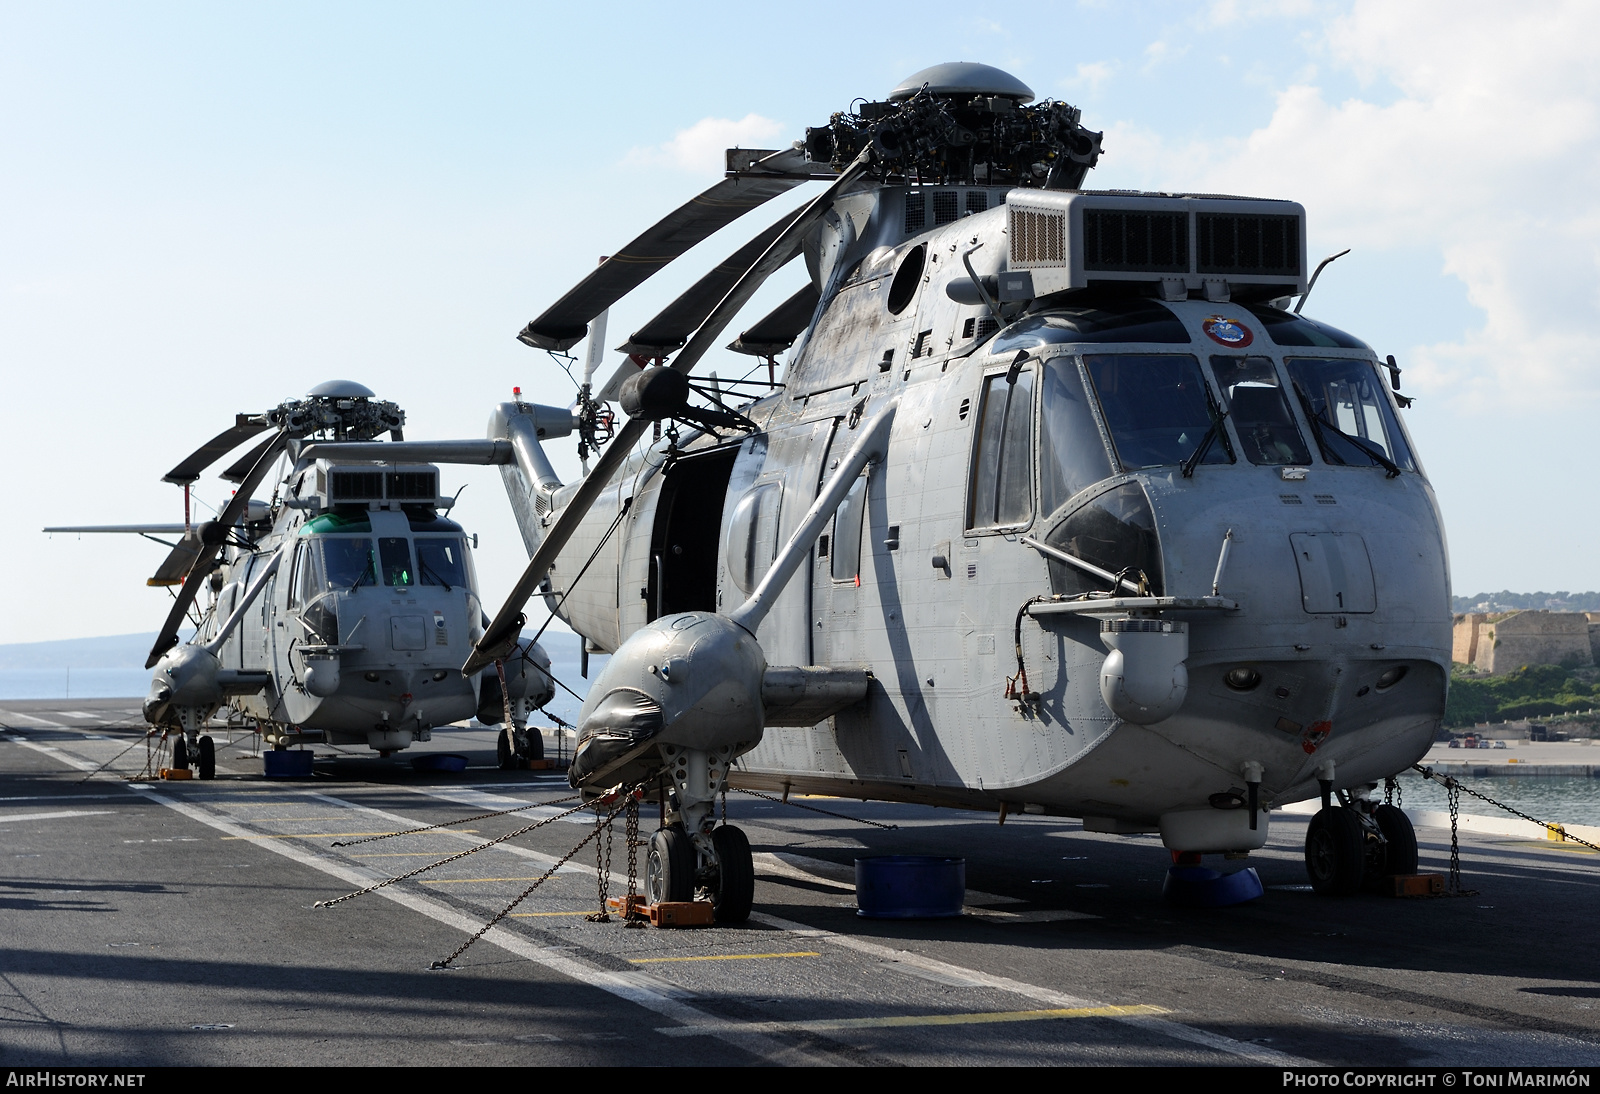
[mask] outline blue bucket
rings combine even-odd
[[[439,772],[460,773],[465,771],[468,763],[468,757],[460,754],[428,754],[412,757],[411,764],[415,772]]]
[[[1256,870],[1250,867],[1225,875],[1215,870],[1197,866],[1174,866],[1169,869],[1163,885],[1163,897],[1181,907],[1224,907],[1246,902],[1262,896],[1264,889]]]
[[[944,857],[891,855],[855,859],[858,915],[868,918],[897,919],[959,917],[962,913],[965,893],[965,859]]]
[[[306,749],[278,750],[269,749],[263,752],[264,773],[267,778],[303,778],[312,776],[314,753]]]

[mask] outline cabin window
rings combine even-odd
[[[408,541],[403,537],[380,537],[378,541],[380,566],[383,576],[383,583],[388,586],[412,586],[416,579],[412,568]]]
[[[1219,413],[1202,376],[1198,360],[1193,355],[1107,354],[1084,356],[1084,363],[1095,389],[1119,461],[1125,470],[1181,464],[1205,446],[1200,463],[1217,464],[1234,462],[1226,431],[1212,431]]]
[[[448,589],[469,587],[464,541],[457,537],[420,537],[415,540],[418,576],[422,585],[444,586]]]
[[[864,472],[855,481],[836,511],[830,565],[832,578],[837,581],[854,581],[860,573],[862,532],[866,508],[868,477]]]
[[[302,540],[296,546],[290,601],[290,608],[300,610],[311,604],[323,590],[320,559],[312,541]]]
[[[376,583],[377,566],[373,556],[372,541],[366,538],[329,537],[322,540],[326,578],[329,589],[351,590],[363,585],[372,585]]]
[[[1043,375],[1040,452],[1040,487],[1043,513],[1052,513],[1078,492],[1112,475],[1112,466],[1090,406],[1090,402],[1076,358],[1064,355],[1047,362]]]
[[[758,484],[743,495],[735,506],[729,525],[725,549],[728,568],[737,586],[747,595],[765,575],[773,560],[776,551],[777,525],[782,488],[780,483],[770,481]]]
[[[1261,356],[1234,357],[1212,356],[1211,367],[1246,459],[1256,465],[1306,464],[1310,462],[1310,453],[1294,421],[1271,358]]]
[[[1390,406],[1373,362],[1350,358],[1286,358],[1285,363],[1296,394],[1309,421],[1324,460],[1332,464],[1360,466],[1383,466],[1379,453],[1403,470],[1416,471],[1416,466]]]
[[[1010,527],[1026,524],[1031,519],[1033,369],[1022,369],[1012,382],[1006,373],[986,378],[978,421],[978,433],[975,448],[967,524],[968,529]]]

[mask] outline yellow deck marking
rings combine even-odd
[[[352,855],[348,857],[360,859],[371,858],[396,857],[436,857],[441,852],[435,851],[424,852],[383,853]]]
[[[267,823],[291,823],[316,821],[321,822],[338,819],[349,819],[347,815],[329,815],[325,816],[301,817],[284,817],[246,818],[235,816],[229,816],[228,819],[236,823],[246,824]]]
[[[733,960],[779,958],[796,958],[820,956],[819,952],[808,951],[802,952],[743,954],[691,956],[655,958],[629,959],[634,964]]]
[[[507,877],[424,880],[422,884],[431,885],[460,884],[476,883],[532,881],[538,880],[538,876],[530,876],[526,877]],[[560,874],[552,875],[552,880]]]
[[[252,836],[223,836],[222,840],[266,840],[289,839],[344,838],[393,835],[389,832],[372,832],[346,832],[260,835]],[[454,831],[476,834],[477,830],[458,830]],[[420,834],[450,834],[448,833],[418,833]]]
[[[1504,846],[1515,846],[1543,850],[1557,850],[1570,851],[1582,854],[1593,854],[1597,853],[1592,849],[1583,845],[1564,841],[1550,840],[1504,840],[1496,842]]]
[[[586,916],[594,913],[587,911],[560,911],[558,912],[518,913],[511,913],[510,918],[550,917],[553,916],[577,916],[581,915]]]
[[[773,1032],[798,1031],[819,1032],[977,1024],[989,1024],[1097,1017],[1122,1019],[1160,1016],[1171,1013],[1164,1008],[1149,1005],[1103,1006],[1015,1011],[891,1016],[868,1018],[796,1021],[790,1022],[718,1023],[658,1028],[657,1032],[676,1037],[700,1036],[735,1029],[751,1032]]]

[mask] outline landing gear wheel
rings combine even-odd
[[[690,837],[682,828],[673,826],[659,829],[652,838],[647,858],[645,894],[648,902],[652,904],[693,901],[697,855]]]
[[[738,827],[724,825],[713,830],[711,838],[719,860],[719,880],[712,896],[716,921],[720,924],[733,924],[745,922],[750,914],[753,902],[754,877],[752,853],[747,837]]]
[[[1312,887],[1319,894],[1325,896],[1348,896],[1360,890],[1364,871],[1364,837],[1360,821],[1353,810],[1340,807],[1328,807],[1320,810],[1313,816],[1308,826],[1305,851],[1306,867]]]
[[[500,770],[514,770],[517,766],[516,758],[511,741],[512,728],[508,725],[502,727],[497,736],[497,765]]]
[[[172,748],[172,768],[177,769],[187,769],[190,763],[188,753],[186,738],[181,732],[175,737]]]
[[[203,780],[215,779],[215,747],[213,738],[208,735],[200,737],[198,743],[198,777]]]
[[[539,729],[529,726],[525,732],[525,745],[521,753],[521,758],[530,762],[536,762],[544,760],[544,743],[542,734]]]
[[[1416,874],[1418,867],[1418,849],[1413,824],[1400,808],[1389,805],[1379,805],[1375,812],[1375,819],[1387,842],[1383,875],[1405,875]]]

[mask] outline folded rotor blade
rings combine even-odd
[[[185,577],[193,567],[203,548],[202,525],[197,525],[188,530],[179,542],[174,545],[153,576],[146,580],[148,586],[171,586],[181,584]]]
[[[563,548],[636,443],[642,438],[651,423],[641,418],[631,420],[618,431],[549,530],[502,607],[475,646],[462,670],[467,676],[506,654],[517,638],[525,618],[522,610],[546,576],[557,554]],[[868,165],[872,152],[870,144],[821,195],[808,204],[718,303],[669,367],[687,375],[721,335],[729,323],[764,281],[791,257],[791,250],[826,214],[840,194],[857,180]]]
[[[665,357],[681,348],[700,325],[738,280],[803,211],[796,209],[759,234],[720,263],[635,332],[626,343],[616,348],[621,352],[649,357]]]
[[[164,476],[162,481],[180,485],[190,484],[197,480],[202,472],[219,459],[252,437],[269,428],[270,424],[264,421],[254,420],[250,415],[238,414],[235,424],[198,448]]]
[[[712,186],[662,219],[613,255],[518,334],[519,340],[535,348],[557,351],[566,350],[586,336],[589,322],[677,257],[740,216],[810,179],[802,154],[790,149],[768,154]]]
[[[771,357],[787,350],[810,323],[820,300],[820,293],[809,280],[801,289],[746,331],[726,348],[735,352],[764,357]]]
[[[264,447],[255,463],[241,480],[237,491],[215,521],[204,523],[199,529],[200,550],[186,576],[146,662],[146,669],[153,668],[163,655],[178,643],[178,631],[204,580],[221,561],[221,550],[230,531],[245,513],[252,493],[268,472],[286,443],[286,434],[280,431],[273,436],[274,443]]]
[[[261,454],[279,442],[279,438],[274,436],[266,439],[252,449],[221,473],[220,477],[229,482],[240,483],[243,478],[255,465]]]

